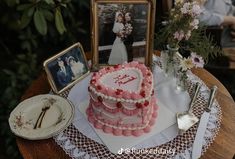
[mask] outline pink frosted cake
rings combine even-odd
[[[151,127],[154,123],[157,116],[157,111],[156,98],[154,97],[153,82],[153,76],[151,71],[143,64],[136,61],[131,62],[122,65],[116,65],[112,67],[107,67],[102,69],[98,72],[93,74],[92,78],[90,82],[88,89],[90,93],[90,102],[86,112],[88,117],[89,122],[92,123],[95,128],[103,130],[106,133],[111,133],[114,135],[119,136],[123,135],[124,136],[139,136],[145,133],[150,133]]]

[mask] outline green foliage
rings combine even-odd
[[[206,35],[206,27],[202,26],[200,26],[198,30],[193,31],[191,37],[187,41],[185,40],[182,41],[178,44],[180,48],[188,51],[195,52],[199,55],[202,56],[206,63],[207,61],[208,63],[209,58],[214,58],[221,55],[223,53],[222,52],[221,48],[214,43],[212,37],[208,35]],[[166,49],[166,45],[168,44],[168,38],[170,34],[169,30],[171,29],[171,26],[167,25],[157,33],[155,35],[155,47],[160,50],[162,50]]]
[[[14,134],[10,133],[10,129],[8,125],[8,118],[10,113],[19,102],[19,101],[24,89],[29,85],[32,80],[33,79],[34,79],[37,72],[36,63],[36,55],[34,54],[29,53],[25,54],[21,54],[17,55],[15,59],[11,61],[12,67],[11,69],[6,68],[1,71],[0,74],[0,81],[3,86],[8,86],[4,88],[1,87],[2,96],[1,97],[1,102],[0,117],[1,115],[0,121],[1,119],[0,127],[2,128],[0,132],[1,136],[5,138],[6,152],[8,154],[10,154],[11,158],[19,158],[17,147],[15,143],[15,139]],[[18,67],[13,67],[13,66],[17,66]]]
[[[168,44],[168,38],[170,35],[170,31],[171,27],[170,25],[166,25],[162,27],[163,28],[158,31],[160,32],[155,33],[154,43],[155,49],[162,50],[166,49],[166,45]]]
[[[65,26],[64,25],[63,19],[61,13],[58,9],[56,9],[55,16],[55,21],[56,27],[60,34],[63,34],[66,30]]]
[[[66,30],[64,25],[63,18],[61,14],[61,9],[59,8],[66,8],[68,3],[70,3],[71,2],[67,0],[62,1],[46,0],[42,0],[40,1],[32,1],[31,3],[27,3],[21,4],[17,6],[17,10],[22,12],[22,15],[20,21],[21,28],[28,26],[33,16],[34,23],[35,27],[40,34],[42,35],[46,35],[47,33],[47,22],[49,22],[53,21],[54,18],[53,13],[54,11],[55,17],[55,24],[57,31],[61,34],[63,34]]]
[[[26,88],[30,85],[31,81],[37,77],[42,69],[42,63],[47,57],[51,56],[74,43],[79,41],[85,44],[90,41],[89,37],[89,18],[85,18],[89,15],[89,1],[85,0],[0,0],[0,9],[1,11],[0,18],[0,81],[1,85],[0,90],[2,94],[0,97],[1,102],[0,109],[0,127],[2,128],[0,131],[0,138],[5,139],[4,144],[6,149],[4,150],[9,156],[9,158],[19,158],[19,153],[15,141],[15,137],[10,131],[8,124],[8,118],[10,113],[20,101],[20,99]],[[85,49],[90,46],[89,45],[85,45]]]
[[[198,55],[202,56],[206,63],[208,62],[209,58],[214,58],[221,55],[222,53],[222,51],[220,47],[213,43],[212,38],[212,37],[206,35],[205,29],[207,29],[204,27],[202,27],[200,28],[194,32],[192,34],[191,38],[187,41],[184,42],[186,43],[181,44],[181,48],[187,47],[184,49],[186,49],[192,52],[196,52]]]
[[[46,20],[42,11],[36,10],[34,14],[34,23],[37,30],[40,34],[45,35],[47,34],[47,25]]]

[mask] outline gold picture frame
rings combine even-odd
[[[99,69],[101,67],[109,65],[114,65],[110,63],[110,59],[113,51],[115,42],[111,41],[117,39],[118,35],[116,32],[116,37],[110,38],[112,33],[112,24],[114,29],[117,13],[119,10],[122,14],[124,20],[124,14],[127,15],[124,11],[132,13],[132,22],[134,22],[132,26],[134,39],[133,43],[131,46],[133,50],[132,53],[132,59],[139,53],[144,56],[142,58],[147,66],[151,66],[152,60],[153,49],[154,35],[155,11],[156,1],[154,0],[91,0],[91,26],[92,52],[93,56],[92,61],[92,69],[95,70]],[[129,60],[129,51],[127,51],[128,56],[126,60]],[[145,26],[141,26],[141,24],[145,24]],[[123,22],[124,27],[125,29],[125,25]],[[139,59],[141,60],[141,55]]]
[[[46,60],[43,64],[50,85],[54,93],[59,94],[71,87],[81,80],[87,76],[90,72],[88,64],[82,45],[78,42],[52,57]]]

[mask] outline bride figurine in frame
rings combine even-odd
[[[153,44],[153,40],[155,8],[155,0],[124,0],[120,1],[116,0],[92,0],[92,37],[93,69],[97,69],[101,66],[121,64],[125,62],[129,62],[134,60],[142,62],[149,66],[152,60]]]
[[[80,43],[77,43],[54,56],[44,62],[44,68],[46,72],[48,79],[53,91],[58,94],[59,93],[61,93],[69,88],[85,77],[89,74],[89,69],[87,61],[82,47]]]

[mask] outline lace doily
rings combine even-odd
[[[114,154],[109,151],[106,146],[93,140],[89,138],[83,134],[72,124],[57,136],[54,136],[54,139],[58,145],[60,145],[67,154],[72,158],[108,158],[122,159],[137,158],[174,158],[178,159],[183,158],[190,158],[192,151],[192,145],[197,131],[198,123],[197,123],[187,131],[184,134],[176,136],[174,139],[161,145],[150,148],[146,148],[142,151],[136,151],[133,153],[128,152],[120,154]],[[222,114],[220,106],[216,100],[215,101],[211,110],[209,120],[207,126],[206,132],[204,136],[203,143],[202,153],[206,152],[206,151],[213,141],[218,133],[220,127]],[[192,112],[199,118],[200,118],[207,104],[209,96],[209,89],[202,80],[191,72],[188,72],[188,85],[189,83],[188,91],[190,96],[192,96],[194,86],[196,82],[200,82],[202,85],[201,90],[199,96],[195,102],[195,106]],[[66,98],[69,94],[69,90],[60,95]],[[174,149],[174,153],[169,153],[164,150],[171,150]],[[159,153],[148,153],[155,149]],[[161,65],[160,61],[155,61],[159,66]]]

